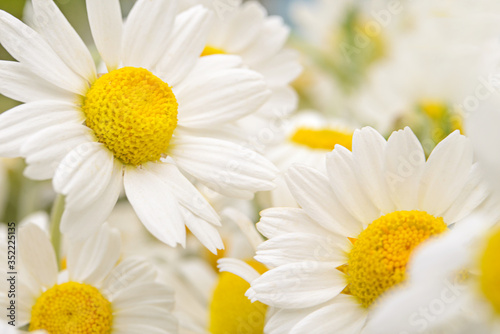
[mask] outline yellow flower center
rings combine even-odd
[[[104,144],[114,155],[118,159],[126,164],[137,165],[150,161],[158,161],[168,148],[170,140],[177,125],[177,112],[178,106],[176,98],[168,84],[164,82],[146,69],[129,67],[125,67],[103,75],[93,84],[84,99],[82,108],[86,116],[86,125],[94,131],[98,141]]]
[[[244,295],[250,286],[247,282],[238,276],[228,272],[224,272],[219,275],[219,279],[214,291],[210,307],[209,332],[213,334],[239,333],[256,334],[263,334],[264,324],[267,306],[259,302],[252,303]],[[253,260],[245,261],[260,273],[264,273],[268,268]]]
[[[224,50],[214,47],[207,45],[202,52],[202,53],[200,57],[212,55],[219,54],[226,54],[226,52]]]
[[[291,136],[290,140],[295,143],[306,146],[313,149],[322,149],[330,151],[334,149],[336,144],[343,146],[351,151],[353,132],[344,131],[332,129],[319,129],[307,128],[303,128],[298,128],[295,133]]]
[[[397,211],[381,217],[373,222],[355,239],[353,247],[348,256],[347,268],[342,268],[346,275],[348,284],[346,292],[355,296],[362,306],[367,308],[381,295],[390,288],[404,281],[407,263],[411,254],[415,248],[430,237],[441,233],[447,230],[447,226],[441,217],[437,218],[422,211]]]
[[[111,333],[112,323],[113,318],[112,315],[111,303],[105,298],[101,294],[95,287],[85,284],[73,282],[68,282],[63,284],[54,286],[43,293],[37,300],[32,309],[29,330],[32,331],[42,329],[51,334],[64,334],[68,333],[77,334],[102,334]]]
[[[495,312],[500,316],[500,267],[499,263],[500,247],[500,229],[498,229],[490,236],[486,244],[486,247],[480,258],[480,279],[479,277],[480,288],[486,298],[491,304]]]

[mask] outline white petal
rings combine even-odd
[[[290,309],[277,309],[276,313],[270,315],[268,313],[264,330],[265,334],[289,334],[294,326],[304,318],[316,310],[318,310],[325,305],[318,305],[313,307],[308,308]]]
[[[410,128],[407,127],[403,130],[397,131],[392,133],[388,140],[385,159],[386,169],[386,179],[392,199],[398,210],[414,210],[418,205],[418,192],[421,176],[425,167],[425,155],[422,147],[419,141]]]
[[[69,238],[73,240],[81,240],[87,237],[96,231],[103,222],[108,218],[118,199],[122,188],[122,167],[121,163],[115,161],[109,182],[109,184],[104,185],[105,190],[91,203],[86,207],[81,208],[83,209],[66,208],[61,219],[61,231]]]
[[[26,270],[43,286],[47,288],[52,287],[57,281],[58,267],[54,250],[46,233],[34,224],[29,223],[19,228],[19,248],[20,258],[24,262]]]
[[[22,102],[30,102],[40,100],[58,100],[72,102],[77,99],[77,95],[66,90],[62,89],[39,77],[29,70],[27,66],[21,63],[12,61],[0,61],[0,93],[12,99]]]
[[[324,263],[311,261],[287,264],[268,271],[252,282],[251,287],[245,295],[253,301],[258,300],[268,305],[281,308],[301,308],[313,306],[327,301],[337,296],[345,287],[347,283],[345,275],[329,263]]]
[[[122,55],[124,65],[146,68],[151,68],[160,59],[168,45],[169,32],[171,31],[177,9],[178,2],[175,0],[153,1],[149,0],[139,0],[135,4],[128,16],[124,26],[123,37]]]
[[[186,226],[201,243],[210,251],[214,254],[217,254],[217,249],[224,249],[224,245],[219,232],[217,228],[205,220],[198,217],[193,212],[181,207],[180,209],[183,216]]]
[[[442,219],[449,224],[456,222],[467,216],[487,198],[489,193],[487,185],[483,179],[483,175],[480,167],[476,162],[472,167],[466,182],[459,195],[444,214]]]
[[[283,18],[276,16],[271,16],[266,19],[256,39],[250,46],[240,53],[246,64],[254,65],[275,55],[282,49],[289,35],[289,29],[283,22]]]
[[[123,329],[125,333],[149,333],[153,334],[158,333],[158,334],[169,333],[177,333],[177,320],[167,309],[154,306],[141,306],[137,305],[134,309],[121,310],[113,312],[113,332],[115,332],[115,327],[119,329]],[[130,328],[138,329],[142,328],[142,331],[136,332]]]
[[[366,127],[361,130],[356,130],[353,137],[352,149],[354,161],[359,168],[359,172],[360,181],[371,201],[377,206],[378,210],[384,213],[389,213],[396,210],[395,206],[391,199],[385,176],[385,155],[386,141],[377,131],[370,127]]]
[[[252,247],[254,252],[260,244],[265,240],[259,233],[256,229],[254,221],[246,214],[242,212],[238,209],[231,207],[227,207],[221,211],[221,215],[226,218],[231,220],[239,229],[241,231]]]
[[[343,206],[335,193],[332,189],[328,180],[325,176],[315,169],[307,166],[297,164],[289,168],[287,174],[287,183],[292,194],[298,203],[310,217],[324,228],[332,232],[345,236],[356,236],[362,231],[362,224],[352,216]]]
[[[186,234],[183,217],[180,211],[179,203],[173,194],[171,188],[153,173],[145,168],[137,167],[130,167],[125,170],[124,183],[126,194],[137,215],[146,228],[157,238],[168,245],[174,247],[178,244],[185,245]]]
[[[115,294],[129,286],[135,284],[147,282],[153,282],[157,276],[157,272],[154,267],[143,259],[133,258],[127,258],[119,263],[104,280],[102,284],[102,288],[101,292],[112,299]]]
[[[216,71],[211,71],[189,77],[181,90],[174,90],[179,104],[179,125],[187,127],[209,127],[236,120],[256,111],[267,101],[271,93],[268,89],[263,77],[256,72],[250,70],[238,68],[229,68]],[[216,60],[224,61],[224,56],[214,57],[201,57],[199,63]],[[205,67],[202,63],[201,68]]]
[[[92,34],[96,46],[109,71],[116,69],[120,63],[120,56],[123,24],[119,0],[86,0],[89,21]]]
[[[88,49],[82,40],[52,0],[33,0],[33,6],[35,11],[34,20],[37,31],[42,35],[56,53],[65,63],[69,67],[75,72],[91,83],[96,79],[96,68],[92,57]]]
[[[380,212],[371,201],[360,184],[358,167],[355,163],[351,152],[342,146],[336,145],[335,149],[330,153],[327,154],[327,168],[328,176],[330,180],[331,186],[339,200],[348,211],[357,219],[362,222],[365,226],[380,216]]]
[[[172,33],[170,34],[170,38],[166,43],[166,48],[163,55],[155,68],[155,74],[171,86],[175,86],[186,77],[186,76],[196,63],[205,45],[210,24],[213,18],[211,12],[200,5],[192,8],[180,14],[176,17]]]
[[[256,271],[253,267],[243,261],[238,259],[228,258],[222,258],[217,261],[218,265],[217,266],[220,272],[229,272],[240,277],[246,281],[251,284],[253,280],[257,279],[260,275],[260,273]]]
[[[74,106],[68,103],[49,101],[40,101],[38,102],[32,102],[21,105],[0,114],[0,156],[9,157],[17,157],[21,155],[20,149],[24,143],[30,136],[47,127],[59,124],[67,124],[71,123],[76,124],[82,122],[84,118],[83,113],[76,111]]]
[[[461,135],[456,131],[450,135],[438,144],[429,157],[424,170],[421,181],[421,187],[419,190],[419,208],[435,216],[441,216],[451,205],[455,199],[459,196],[461,188],[464,186],[471,169],[473,161],[473,153],[472,146],[469,139]]]
[[[300,321],[289,334],[313,334],[334,333],[360,333],[366,321],[366,311],[363,310],[353,296],[340,294],[327,306],[315,311]]]
[[[302,71],[302,67],[299,61],[299,54],[297,51],[289,49],[284,49],[275,56],[258,64],[259,65],[253,67],[253,69],[264,75],[269,86],[272,87],[284,86],[290,83],[299,76]]]
[[[26,162],[28,165],[23,174],[30,178],[38,180],[49,179],[53,177],[57,167],[68,153],[75,148],[84,143],[94,141],[92,131],[84,125],[75,123],[76,124],[65,124],[52,126],[38,132],[33,135],[25,142],[21,148],[21,154],[26,157]]]
[[[63,89],[82,95],[84,95],[89,86],[85,80],[71,70],[59,57],[44,39],[36,32],[20,21],[4,11],[0,11],[0,30],[2,33],[0,36],[0,42],[7,51],[15,58],[26,66],[27,68],[40,77]]]
[[[235,15],[222,26],[226,31],[227,35],[222,44],[225,46],[225,51],[229,53],[239,53],[251,44],[256,39],[264,21],[264,19],[267,13],[265,8],[257,2],[250,1],[243,4],[240,8],[236,10]]]
[[[65,204],[67,209],[79,210],[86,207],[105,191],[106,187],[109,183],[114,163],[114,159],[113,154],[100,143],[96,142],[85,142],[77,147],[67,154],[58,166],[54,176],[53,183],[55,191],[66,196]]]
[[[255,258],[258,261],[270,267],[276,267],[290,263],[303,262],[314,258],[314,261],[327,262],[333,267],[338,267],[347,262],[347,258],[345,250],[348,246],[349,239],[337,237],[331,234],[320,236],[314,234],[294,233],[290,233],[267,240],[258,247]]]
[[[171,310],[173,303],[173,294],[171,290],[162,284],[154,282],[141,282],[143,283],[133,284],[118,292],[111,301],[113,305],[114,310],[119,311],[136,308],[138,306],[142,306],[146,307],[150,306],[163,307],[167,310]]]
[[[202,138],[183,136],[183,138],[174,138],[169,154],[179,166],[188,173],[201,181],[212,189],[218,192],[233,188],[237,190],[258,191],[271,190],[274,186],[272,180],[276,177],[277,169],[266,159],[260,155],[243,147],[230,142],[212,138]]]
[[[330,232],[321,226],[310,218],[304,211],[303,209],[295,208],[270,208],[261,212],[261,218],[256,227],[262,234],[268,238],[271,238],[290,233],[313,233],[321,236]]]
[[[148,168],[154,173],[168,186],[172,193],[179,202],[183,206],[196,215],[210,223],[215,225],[220,226],[220,218],[211,205],[202,195],[199,191],[179,170],[175,165],[168,163],[154,163],[148,164]]]
[[[121,254],[121,245],[120,234],[118,230],[114,228],[110,228],[108,224],[104,224],[97,232],[85,241],[70,244],[67,256],[67,265],[70,279],[79,282],[83,282],[94,286],[104,279],[111,271],[119,259]]]

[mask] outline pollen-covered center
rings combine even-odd
[[[74,282],[67,282],[67,283],[56,285],[43,293],[37,300],[31,311],[31,319],[29,329],[31,331],[42,329],[51,334],[64,334],[68,333],[79,334],[104,334],[111,333],[113,319],[112,314],[111,304],[95,287],[85,284]]]
[[[352,142],[353,132],[324,128],[326,129],[316,129],[303,127],[297,129],[290,139],[294,143],[306,146],[313,149],[323,149],[331,151],[338,144],[350,150],[352,147]]]
[[[209,332],[213,334],[241,333],[256,334],[262,334],[264,329],[264,324],[267,306],[259,302],[251,303],[249,299],[244,295],[250,286],[248,282],[236,275],[228,272],[222,272],[216,285],[210,305]],[[267,268],[259,262],[252,260],[245,261],[261,274],[265,272]]]
[[[500,315],[500,268],[499,264],[500,254],[500,229],[498,229],[490,236],[486,244],[486,246],[480,258],[480,277],[479,281],[481,290],[486,298],[490,303],[497,315]]]
[[[432,236],[437,235],[447,230],[447,226],[441,217],[437,218],[422,211],[397,211],[381,217],[373,222],[355,239],[353,247],[348,256],[347,268],[343,268],[346,274],[348,284],[346,292],[353,295],[363,307],[367,308],[382,294],[390,288],[402,282],[405,278],[406,267],[412,251],[425,240]]]
[[[164,82],[146,69],[129,67],[124,67],[101,76],[92,86],[86,95],[82,107],[86,117],[86,125],[94,131],[98,141],[102,143],[121,161],[126,164],[137,165],[150,161],[158,161],[167,149],[174,130],[177,125],[177,114],[178,104],[176,98],[168,84]]]

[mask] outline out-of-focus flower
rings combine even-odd
[[[46,232],[33,224],[26,224],[19,228],[19,264],[20,272],[18,286],[17,326],[22,327],[29,324],[29,331],[43,329],[51,333],[126,333],[147,332],[153,330],[159,333],[176,333],[178,323],[171,313],[173,306],[173,295],[170,289],[156,281],[156,271],[151,265],[137,258],[120,259],[120,239],[118,231],[105,224],[93,235],[83,242],[69,243],[66,261],[67,270],[59,271],[55,254]],[[2,289],[1,294],[3,308],[7,300],[6,289]],[[6,277],[6,271],[2,268],[2,272]]]
[[[216,228],[220,223],[219,217],[183,173],[218,191],[233,196],[251,196],[256,191],[272,189],[276,170],[265,158],[230,141],[206,137],[206,131],[216,131],[226,123],[235,121],[256,111],[270,97],[263,77],[254,71],[243,69],[239,58],[225,55],[199,57],[206,44],[206,35],[211,23],[212,13],[200,5],[176,15],[177,1],[138,1],[123,24],[118,0],[106,1],[88,0],[87,8],[94,41],[109,72],[99,76],[89,52],[52,0],[34,0],[33,4],[36,32],[5,12],[0,12],[1,43],[19,62],[0,63],[1,93],[26,103],[0,115],[0,154],[4,156],[24,156],[28,165],[24,175],[36,179],[53,179],[55,191],[66,196],[66,205],[60,228],[68,237],[83,238],[97,229],[113,209],[123,184],[128,199],[143,223],[155,237],[169,245],[185,244],[185,225],[212,250],[223,247]]]
[[[288,169],[287,178],[290,190],[301,208],[274,208],[263,211],[261,220],[256,227],[269,239],[258,247],[255,259],[272,269],[251,282],[251,287],[246,293],[249,298],[280,309],[266,323],[266,333],[319,333],[332,332],[361,333],[367,318],[376,305],[379,298],[388,290],[404,281],[407,262],[413,250],[426,240],[448,230],[448,226],[471,214],[486,197],[488,193],[482,182],[477,166],[473,164],[472,146],[467,138],[455,132],[440,143],[426,161],[422,146],[409,128],[393,133],[387,141],[371,127],[354,131],[352,152],[340,145],[327,155],[326,168],[328,176],[314,168],[296,165]]]

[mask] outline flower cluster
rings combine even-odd
[[[97,334],[175,333],[188,334],[298,334],[499,333],[500,327],[500,166],[499,3],[491,0],[298,1],[214,0],[138,0],[133,3],[117,0],[33,0],[0,10],[0,43],[8,60],[0,60],[0,223],[0,306],[8,312],[0,321],[0,333]],[[283,16],[269,14],[280,7]]]

